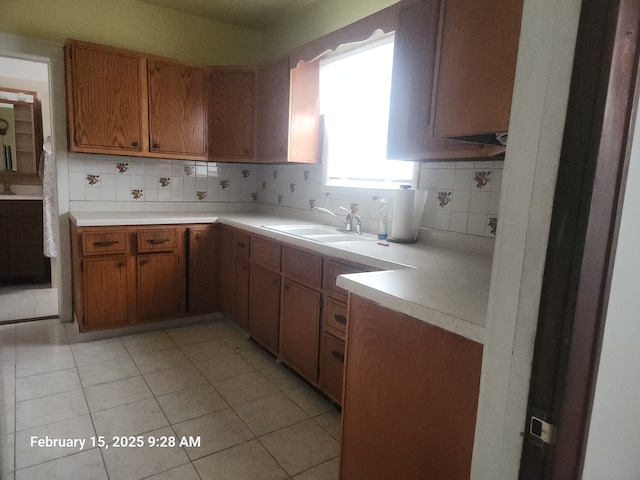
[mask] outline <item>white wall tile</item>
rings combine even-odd
[[[450,230],[451,211],[445,210],[436,210],[435,219],[435,229]]]
[[[488,219],[486,214],[474,213],[469,213],[467,228],[467,233],[479,235],[486,235],[486,231],[487,223]]]
[[[465,233],[467,232],[467,225],[469,213],[465,212],[452,211],[451,216],[449,229],[454,232]]]
[[[490,196],[490,192],[486,191],[472,191],[471,194],[469,209],[469,212],[474,213],[488,213],[489,207]]]

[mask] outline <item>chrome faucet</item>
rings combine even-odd
[[[346,230],[348,230],[348,226],[347,222],[344,221],[334,213],[327,209],[320,207],[313,207],[312,210],[317,213],[325,213],[329,215],[330,215],[338,220]],[[342,208],[344,207],[339,207]]]
[[[341,206],[339,208],[346,212],[346,216],[345,220],[343,220],[330,210],[320,207],[314,207],[311,209],[317,213],[325,213],[330,215],[338,220],[344,227],[345,231],[350,232],[354,232],[358,234],[362,234],[361,227],[361,220],[359,215],[355,215],[355,211],[346,208]]]

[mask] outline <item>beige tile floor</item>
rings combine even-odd
[[[35,284],[37,285],[26,284],[28,285],[0,286],[0,322],[24,319],[29,319],[56,316],[58,315],[58,288],[51,288],[50,284]]]
[[[71,342],[66,327],[56,319],[0,326],[0,359],[4,400],[5,432],[1,440],[3,480],[51,480],[68,478],[126,480],[146,479],[285,480],[330,480],[337,479],[340,415],[333,406],[228,322],[216,320],[189,326],[84,343]],[[200,437],[200,446],[150,447],[151,438],[181,438]],[[59,439],[85,439],[85,446],[32,446],[32,438],[43,439],[47,437]],[[140,438],[144,446],[117,447],[114,438]],[[105,437],[106,446],[92,446],[91,438]]]

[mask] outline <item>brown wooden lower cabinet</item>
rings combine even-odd
[[[73,299],[73,310],[82,332],[133,325],[138,323],[181,318],[191,314],[214,313],[217,309],[218,266],[219,262],[218,227],[210,225],[187,225],[79,227],[72,221],[71,228]],[[187,311],[188,303],[192,309]]]
[[[250,277],[249,304],[249,333],[255,340],[272,353],[278,354],[280,303],[280,289],[281,281],[280,274],[266,269],[255,264],[251,266]]]
[[[250,261],[246,258],[236,256],[234,260],[233,297],[233,319],[243,330],[248,330],[249,320],[249,293],[250,271]]]
[[[280,355],[283,361],[289,365],[311,382],[316,383],[318,379],[318,357],[321,303],[321,293],[287,279],[283,279],[280,325]]]
[[[349,314],[343,406],[340,480],[421,480],[428,479],[469,480],[470,473],[482,357],[482,345],[411,317],[385,308],[370,301],[352,295]]]
[[[344,341],[340,340],[332,335],[327,333],[323,333],[320,365],[321,375],[321,387],[325,394],[337,403],[342,405],[342,395],[345,354],[345,346]]]
[[[109,258],[96,258],[83,260],[82,269],[82,279],[84,302],[84,317],[77,319],[85,329],[91,329],[109,326],[117,326],[129,323],[131,318],[130,311],[130,303],[131,290],[128,279],[128,258],[120,256]]]
[[[148,321],[158,319],[175,317],[182,312],[181,298],[185,289],[181,285],[180,265],[179,256],[174,253],[154,253],[137,257],[137,267],[138,288],[137,292],[138,304],[138,317],[140,321]]]
[[[220,298],[220,308],[221,312],[231,318],[233,315],[234,259],[234,252],[233,241],[234,235],[233,228],[222,225],[220,235],[220,246],[219,250],[220,256],[220,263],[219,280],[220,290],[219,294]]]

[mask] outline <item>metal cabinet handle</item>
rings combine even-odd
[[[333,350],[332,349],[331,353],[333,357],[339,361],[339,362],[344,363],[344,353]]]
[[[346,321],[347,321],[346,317],[344,315],[340,315],[336,314],[334,316],[335,321],[343,325],[346,325]]]
[[[96,241],[92,243],[94,246],[101,247],[106,247],[119,243],[119,241]]]
[[[162,244],[170,241],[170,239],[165,238],[163,239],[148,239],[147,242],[153,245]]]

